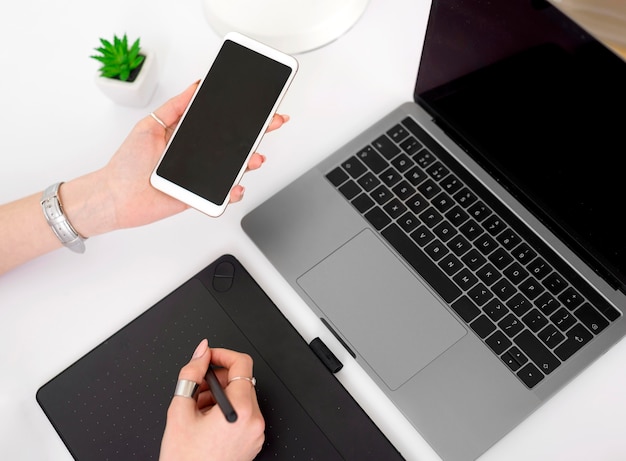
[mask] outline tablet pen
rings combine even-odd
[[[227,421],[234,422],[237,420],[237,414],[227,397],[216,376],[212,366],[209,366],[208,370],[205,376],[207,382],[217,404],[222,411]]]

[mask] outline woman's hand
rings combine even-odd
[[[175,128],[192,98],[198,83],[194,83],[180,94],[172,98],[153,112],[165,124],[165,128],[149,115],[139,121],[105,167],[95,172],[62,185],[63,202],[73,203],[87,196],[90,205],[98,204],[96,211],[85,206],[81,209],[66,210],[71,222],[80,234],[87,237],[118,229],[144,225],[178,213],[189,207],[185,204],[152,187],[149,178],[161,156]],[[255,170],[263,164],[265,157],[258,153],[253,153],[247,166],[247,170]],[[289,116],[276,114],[267,131],[273,131],[289,120]],[[230,201],[237,202],[242,198],[244,189],[241,185],[237,185],[231,190]],[[86,213],[93,213],[89,218]],[[94,216],[95,211],[101,214]]]
[[[161,446],[160,461],[207,461],[211,460],[248,461],[253,459],[260,451],[263,445],[265,424],[259,408],[254,385],[246,379],[231,380],[236,377],[252,378],[253,364],[252,359],[246,354],[224,349],[210,349],[206,338],[197,347],[190,362],[181,369],[178,378],[188,380],[199,384],[197,399],[180,396],[174,396],[168,409],[166,426]],[[217,365],[216,374],[226,394],[237,414],[237,420],[232,423],[227,421],[221,410],[216,404],[204,378],[210,363]]]

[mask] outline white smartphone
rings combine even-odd
[[[230,191],[241,180],[250,157],[257,148],[297,70],[298,64],[295,58],[238,33],[233,32],[226,35],[214,61],[199,86],[168,143],[160,160],[149,178],[154,187],[208,215],[216,217],[222,214],[228,204]]]

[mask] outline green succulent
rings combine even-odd
[[[145,57],[144,55],[140,55],[140,41],[139,37],[129,48],[127,36],[125,33],[121,39],[114,34],[113,43],[100,37],[101,46],[95,49],[100,54],[89,56],[102,64],[99,70],[102,77],[113,78],[117,78],[123,81],[127,81],[132,71],[141,65]]]

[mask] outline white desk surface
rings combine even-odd
[[[268,156],[264,168],[245,176],[246,199],[230,207],[220,219],[211,219],[193,210],[149,226],[121,231],[88,240],[86,254],[80,255],[62,249],[33,261],[0,278],[0,458],[13,461],[30,460],[70,461],[71,457],[36,402],[35,393],[39,387],[222,254],[230,253],[237,256],[306,339],[329,334],[242,231],[239,222],[245,213],[390,110],[411,97],[428,7],[428,0],[372,0],[362,19],[347,34],[325,47],[299,56],[300,71],[280,110],[293,118],[284,128],[265,137],[259,150]],[[221,40],[208,26],[199,0],[109,0],[98,4],[77,0],[21,0],[4,7],[0,20],[1,61],[0,86],[0,203],[42,190],[53,182],[70,179],[104,165],[137,120],[204,74]],[[511,460],[611,460],[626,459],[626,342],[621,342],[482,457],[480,461]],[[100,37],[126,33],[156,51],[161,73],[160,85],[149,107],[132,110],[112,104],[93,84],[98,62],[88,58]],[[355,364],[346,359],[339,377],[408,460],[436,460],[437,456]]]

